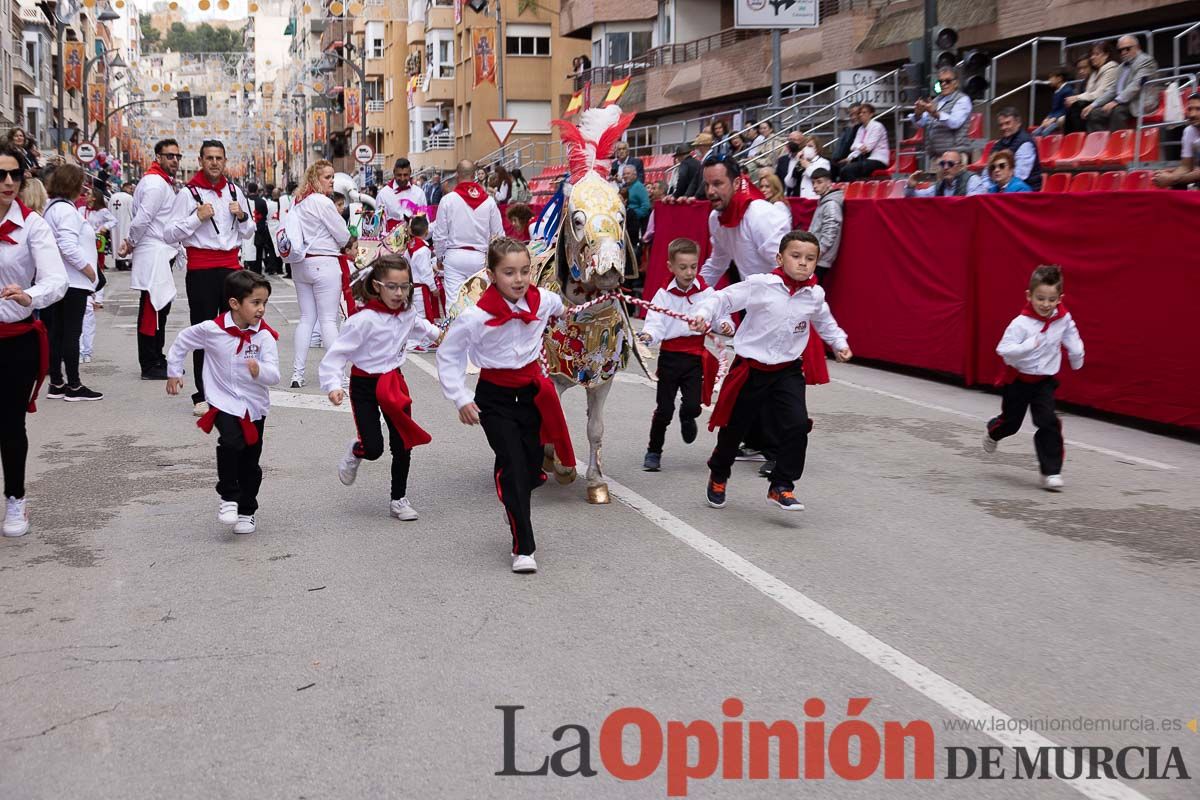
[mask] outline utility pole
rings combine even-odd
[[[781,29],[771,29],[771,104],[773,113],[782,109],[781,64]]]
[[[931,90],[934,74],[934,66],[932,62],[933,58],[934,46],[933,38],[935,29],[938,25],[938,15],[937,0],[924,0],[924,62],[922,71],[923,85],[921,93]]]
[[[502,119],[507,118],[504,84],[504,62],[505,42],[503,30],[502,7],[504,0],[495,0],[496,4],[496,57],[497,69],[496,82],[498,94],[498,117]],[[501,145],[497,161],[502,164],[505,157],[505,147]]]

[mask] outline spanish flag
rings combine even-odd
[[[616,103],[624,93],[630,82],[630,77],[613,82],[610,86],[601,107],[605,107]]]
[[[583,108],[583,101],[584,89],[574,93],[568,103],[563,116],[568,117],[577,113]]]

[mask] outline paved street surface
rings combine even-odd
[[[845,718],[849,698],[871,698],[860,717],[882,733],[885,721],[928,720],[936,740],[934,780],[909,779],[885,780],[882,762],[866,781],[844,780],[827,767],[825,780],[693,779],[689,797],[971,798],[1197,798],[1194,780],[1012,780],[1015,745],[1160,746],[1159,769],[1176,746],[1190,775],[1200,774],[1200,736],[1183,726],[1200,713],[1200,446],[1066,414],[1066,492],[1040,491],[1029,429],[986,456],[978,441],[998,397],[854,365],[830,365],[834,383],[809,391],[814,430],[806,475],[797,490],[808,511],[789,515],[767,504],[757,464],[737,465],[722,512],[702,502],[711,433],[684,447],[673,424],[660,474],[640,471],[654,394],[648,380],[627,372],[609,396],[605,460],[614,502],[587,506],[584,485],[548,485],[534,495],[538,575],[513,576],[484,435],[461,425],[436,385],[432,356],[416,356],[405,369],[418,418],[435,440],[414,454],[409,496],[422,519],[404,524],[387,517],[387,462],[365,463],[353,488],[340,485],[334,468],[354,430],[350,414],[332,408],[314,384],[320,349],[309,356],[309,388],[273,392],[257,534],[236,538],[216,522],[214,440],[195,429],[190,403],[138,378],[134,332],[136,300],[125,273],[113,273],[87,384],[108,394],[99,404],[49,401],[31,419],[30,536],[0,542],[0,798],[666,798],[667,758],[645,781],[618,781],[600,759],[600,729],[610,712],[635,705],[666,721],[724,723],[723,700],[741,698],[744,720],[807,722],[805,700],[823,699],[826,739]],[[594,777],[505,777],[501,705],[517,705],[515,764],[525,771],[580,738],[576,729],[551,738],[561,725],[586,727]],[[948,726],[1003,716],[1036,722],[1150,720],[1176,730],[970,732]],[[947,748],[1003,747],[1004,780],[947,780]],[[290,375],[295,289],[278,279],[268,319],[279,331],[284,376]],[[573,390],[565,402],[579,453],[585,453],[583,394]],[[181,277],[168,343],[187,317]],[[639,737],[628,728],[625,760],[637,761]]]

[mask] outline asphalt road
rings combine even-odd
[[[108,395],[99,403],[44,401],[31,426],[30,535],[0,542],[0,798],[635,798],[667,796],[671,746],[656,760],[651,729],[624,729],[624,760],[646,766],[643,780],[620,780],[606,718],[619,709],[639,706],[699,772],[716,765],[702,724],[690,745],[668,720],[708,722],[723,735],[715,775],[686,783],[689,797],[972,798],[1196,798],[1195,780],[1014,780],[1018,746],[1157,746],[1160,771],[1174,746],[1189,776],[1200,772],[1200,736],[1185,727],[1200,711],[1200,499],[1200,449],[1194,444],[1066,414],[1066,491],[1040,491],[1031,435],[1025,430],[988,457],[978,445],[984,422],[999,407],[996,396],[852,365],[830,365],[834,381],[808,395],[816,425],[799,494],[809,510],[789,515],[769,505],[754,463],[736,467],[727,509],[714,511],[702,502],[711,433],[684,447],[672,425],[660,474],[639,470],[654,398],[650,383],[629,372],[610,394],[604,464],[613,484],[611,505],[587,506],[583,483],[535,493],[538,575],[513,576],[483,433],[460,425],[433,378],[433,358],[417,355],[406,369],[418,419],[435,440],[414,454],[409,496],[422,518],[411,524],[388,518],[386,463],[365,463],[353,488],[340,485],[334,468],[354,430],[350,414],[332,409],[316,387],[276,391],[268,423],[258,533],[236,538],[216,522],[214,440],[195,429],[189,402],[137,377],[134,298],[120,272],[112,277],[93,364],[83,365],[84,381]],[[737,734],[721,723],[790,720],[824,757],[825,778],[781,779],[774,749],[768,779],[738,778]],[[882,762],[861,781],[840,776],[850,730],[887,736],[886,721],[929,723],[927,748],[909,746],[902,779],[886,779]],[[581,739],[576,725],[586,729],[592,777],[504,776],[504,713],[496,706],[515,706],[513,764],[525,772]],[[948,779],[950,748],[997,747],[1004,779]],[[280,280],[268,318],[280,332],[283,361],[290,364],[294,289]],[[583,394],[573,390],[565,402],[580,453],[585,451]],[[915,779],[913,749],[933,753],[933,779]],[[1038,733],[953,728],[997,721],[1001,727],[1038,724]],[[172,334],[186,319],[181,278]],[[578,747],[559,759],[566,772],[580,767]],[[802,726],[823,721],[826,748]],[[872,755],[852,739],[850,764]],[[740,698],[745,711],[722,713],[729,697]],[[850,698],[871,698],[866,709],[847,710]],[[852,716],[869,724],[835,731]],[[323,351],[310,353],[310,377]],[[1149,758],[1131,754],[1133,771]]]

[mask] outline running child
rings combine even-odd
[[[490,243],[486,263],[490,283],[477,304],[465,310],[451,325],[437,355],[439,378],[445,396],[455,404],[464,425],[480,424],[495,455],[494,475],[498,496],[503,503],[512,538],[512,572],[527,573],[537,572],[530,505],[532,491],[548,479],[542,468],[544,443],[553,443],[557,457],[566,467],[575,467],[575,458],[556,388],[543,370],[540,360],[544,330],[550,318],[563,313],[563,303],[559,295],[533,287],[530,255],[524,244],[507,237],[499,237]],[[465,378],[468,360],[482,368],[474,394],[467,388]]]
[[[644,471],[659,471],[666,432],[673,415],[676,394],[680,395],[680,430],[683,441],[689,444],[695,441],[698,432],[696,420],[701,410],[701,402],[710,405],[718,367],[717,360],[705,347],[705,334],[692,332],[685,321],[652,310],[647,313],[645,325],[637,337],[648,347],[660,343],[657,372],[657,404],[653,414],[648,446],[643,465]],[[668,245],[668,266],[673,279],[653,296],[652,304],[689,316],[698,304],[712,295],[714,291],[697,276],[700,247],[694,240],[678,237]],[[734,333],[732,320],[724,319],[718,326],[726,336]]]
[[[439,306],[434,274],[432,249],[425,238],[429,232],[429,222],[425,216],[414,216],[409,222],[409,242],[407,247],[408,259],[412,269],[414,289],[413,304],[419,316],[430,322],[436,322],[439,317]]]
[[[411,418],[412,398],[401,370],[410,338],[419,342],[435,343],[443,332],[419,316],[413,305],[413,271],[404,255],[390,253],[377,258],[369,272],[354,285],[361,310],[344,321],[338,337],[318,366],[321,386],[336,407],[346,398],[341,384],[347,362],[351,364],[349,397],[358,436],[351,441],[338,469],[338,477],[345,486],[354,484],[362,459],[376,461],[383,455],[384,445],[380,416],[382,410],[392,454],[390,516],[403,521],[416,521],[419,515],[406,496],[412,448],[431,442],[431,437]]]
[[[1084,345],[1074,320],[1063,303],[1063,279],[1061,266],[1044,265],[1036,268],[1031,276],[1024,309],[1008,326],[996,350],[1007,366],[996,383],[1003,386],[1001,413],[989,422],[982,441],[985,452],[994,454],[1000,440],[1016,433],[1020,429],[1028,408],[1037,430],[1033,438],[1044,489],[1058,492],[1065,485],[1061,474],[1064,455],[1061,422],[1055,412],[1054,393],[1059,384],[1055,376],[1061,367],[1061,350],[1066,348],[1071,368],[1078,370],[1084,363]]]
[[[710,321],[743,309],[747,313],[735,336],[734,345],[738,355],[724,383],[709,423],[710,430],[720,427],[716,446],[709,460],[710,476],[707,487],[707,503],[715,509],[726,505],[726,485],[741,441],[760,411],[769,408],[779,446],[775,464],[769,476],[768,501],[787,511],[804,511],[804,505],[794,495],[794,485],[804,472],[809,429],[802,358],[810,336],[810,326],[815,326],[823,341],[830,343],[840,363],[852,358],[845,333],[838,325],[825,301],[825,294],[814,275],[821,251],[814,234],[796,229],[781,238],[775,271],[753,276],[713,294],[693,314],[692,330],[705,331]]]
[[[234,534],[250,534],[256,531],[257,499],[262,480],[261,457],[266,414],[270,407],[269,388],[280,382],[277,334],[263,319],[272,286],[264,276],[249,270],[232,271],[224,281],[223,293],[228,309],[215,319],[193,325],[179,332],[167,355],[167,394],[178,395],[183,385],[184,363],[189,352],[203,350],[205,358],[204,398],[209,408],[196,424],[208,434],[216,426],[219,436],[216,449],[218,480],[215,488],[220,497],[218,520],[223,524],[232,525]]]

